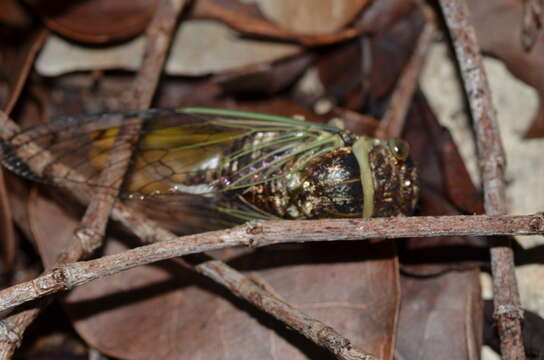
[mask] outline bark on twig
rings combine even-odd
[[[544,214],[518,216],[490,216],[484,215],[462,216],[439,216],[382,218],[364,219],[324,219],[317,221],[312,220],[251,222],[234,228],[180,237],[140,247],[93,260],[62,265],[31,281],[21,283],[0,291],[0,312],[31,300],[86,284],[91,281],[139,266],[180,256],[242,245],[253,247],[267,246],[281,243],[327,241],[339,241],[381,238],[385,239],[438,236],[488,236],[521,234],[526,235],[544,234]],[[202,272],[214,271],[212,268]]]
[[[375,136],[382,139],[387,139],[393,137],[400,137],[403,129],[407,111],[408,111],[422,69],[425,61],[427,52],[430,47],[435,30],[435,25],[431,10],[425,4],[422,8],[426,16],[426,23],[419,37],[414,50],[408,62],[404,68],[400,76],[395,89],[391,98],[386,112],[384,116],[381,120],[378,128],[375,133]]]
[[[495,115],[495,110],[492,104],[489,85],[487,80],[474,29],[468,21],[469,15],[467,4],[465,0],[439,0],[453,41],[472,113],[477,140],[484,193],[484,204],[487,215],[503,215],[507,213],[506,207],[504,174],[505,168],[505,156]],[[509,360],[526,359],[521,334],[521,325],[522,313],[514,268],[513,253],[509,243],[501,243],[491,249],[491,262],[495,310],[499,334],[501,339],[501,352],[504,359]]]
[[[114,203],[116,199],[131,157],[132,145],[137,141],[141,125],[140,119],[135,118],[122,126],[113,146],[115,150],[110,153],[107,163],[99,178],[98,183],[102,185],[92,198],[84,216],[67,249],[58,256],[55,266],[76,261],[89,255],[96,249],[101,246],[108,219]],[[154,94],[163,66],[178,16],[184,4],[184,0],[164,0],[159,3],[157,11],[147,30],[147,40],[143,63],[133,85],[129,108],[148,108]],[[3,323],[11,332],[18,335],[17,341],[0,341],[0,359],[9,359],[20,342],[21,337],[25,329],[38,315],[41,309],[50,303],[46,301],[38,304],[33,308],[15,315],[16,318]],[[7,327],[9,325],[16,325],[16,328]]]

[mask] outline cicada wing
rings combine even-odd
[[[243,136],[249,129],[223,127],[220,123],[211,123],[211,118],[178,113],[174,110],[164,109],[122,113],[107,113],[99,115],[65,117],[22,130],[3,143],[3,164],[21,176],[48,183],[83,183],[93,186],[107,185],[98,183],[98,178],[111,152],[115,150],[115,139],[122,124],[138,117],[143,123],[139,141],[133,145],[131,163],[129,174],[125,175],[123,190],[126,194],[146,196],[158,193],[158,190],[165,190],[194,173],[198,167],[228,149],[236,138]],[[52,170],[58,164],[66,168],[59,174],[58,166],[54,174]],[[32,170],[38,168],[39,174]],[[46,155],[41,149],[48,150]],[[33,143],[39,147],[29,146]],[[108,165],[115,166],[115,162]]]
[[[168,195],[159,195],[146,198],[143,201],[135,198],[124,200],[128,206],[156,221],[162,226],[178,234],[190,234],[205,231],[214,230],[226,227],[222,222],[219,212],[216,211],[211,199],[196,195],[184,194],[183,193]]]
[[[238,191],[255,184],[255,179],[261,183],[268,181],[272,176],[277,176],[282,166],[289,157],[309,158],[315,154],[329,151],[338,145],[322,126],[293,119],[258,114],[197,108],[193,109],[153,109],[137,112],[109,113],[60,118],[53,121],[25,129],[3,142],[3,164],[23,177],[55,184],[80,183],[92,186],[110,186],[97,182],[103,167],[118,165],[108,160],[110,154],[116,151],[116,138],[122,125],[130,121],[142,121],[142,129],[137,141],[132,143],[131,162],[128,172],[120,179],[110,179],[111,183],[122,181],[122,194],[129,199],[153,199],[154,203],[172,203],[178,214],[192,214],[196,217],[209,218],[209,212],[219,213],[230,222],[235,223],[258,218],[272,218],[265,213],[240,200],[226,199],[225,192]],[[243,170],[247,172],[230,185],[218,187],[221,169],[225,162],[237,161],[246,156],[255,158]],[[258,133],[271,135],[269,140],[259,140],[258,144],[249,143],[248,148],[232,149],[235,143]]]
[[[278,220],[278,218],[241,201],[225,201],[220,194],[215,194],[213,198],[196,195],[177,193],[169,195],[159,195],[146,198],[142,200],[134,198],[125,200],[127,205],[158,222],[164,227],[178,234],[190,234],[205,231],[216,230],[241,224],[251,220]]]

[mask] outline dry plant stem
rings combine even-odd
[[[96,248],[100,247],[111,210],[116,199],[131,157],[132,145],[137,142],[141,126],[141,120],[136,117],[122,127],[113,147],[116,151],[111,152],[106,165],[98,180],[99,184],[105,185],[93,196],[78,229],[67,250],[60,254],[55,265],[76,261],[91,254]],[[135,80],[132,91],[132,108],[148,108],[153,97],[175,27],[178,16],[184,4],[184,0],[162,0],[147,31],[147,40],[142,67]],[[9,359],[20,342],[23,333],[27,326],[38,316],[40,309],[48,305],[49,301],[44,301],[32,308],[24,311],[9,318],[2,325],[10,335],[7,342],[0,342],[0,359]]]
[[[386,112],[380,123],[380,125],[376,131],[375,136],[382,139],[387,139],[391,137],[400,137],[403,129],[406,116],[408,110],[422,69],[435,32],[435,26],[433,17],[428,14],[432,11],[425,6],[422,8],[426,15],[427,21],[418,39],[416,46],[410,59],[400,76]]]
[[[477,140],[484,193],[484,204],[487,215],[504,215],[507,211],[506,207],[504,174],[505,168],[505,156],[495,115],[495,110],[492,104],[489,86],[483,66],[482,60],[474,29],[468,22],[469,16],[467,4],[464,0],[439,0],[453,41],[456,54],[463,78],[464,85],[469,99]],[[493,277],[494,315],[497,320],[498,330],[501,341],[501,352],[503,359],[510,360],[526,359],[521,334],[521,327],[520,323],[523,316],[521,309],[514,268],[513,252],[508,243],[503,243],[491,248],[491,265]]]
[[[408,217],[361,219],[334,219],[287,221],[255,221],[229,229],[185,236],[144,246],[92,260],[62,265],[30,281],[18,284],[0,291],[0,312],[34,299],[80,286],[94,280],[139,266],[180,256],[242,245],[253,247],[267,246],[281,243],[327,241],[339,241],[381,238],[386,239],[437,236],[488,236],[521,234],[526,235],[544,234],[544,213],[534,215],[514,216],[498,216],[476,215],[472,216]]]

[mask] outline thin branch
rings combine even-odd
[[[108,219],[122,183],[123,176],[128,167],[132,150],[132,144],[137,142],[141,126],[141,119],[135,118],[122,126],[113,146],[115,151],[110,152],[106,165],[99,178],[98,183],[107,186],[101,186],[92,198],[84,216],[67,249],[58,256],[55,266],[76,261],[89,255],[96,249],[101,246]],[[152,21],[147,29],[147,40],[143,63],[133,85],[131,107],[144,108],[148,107],[155,91],[161,73],[168,48],[175,29],[177,19],[185,0],[164,0],[160,2]],[[38,315],[41,309],[50,303],[45,301],[16,315],[3,324],[12,334],[17,334],[17,341],[13,341],[13,336],[6,341],[0,341],[0,359],[10,359],[18,345],[25,329]]]
[[[400,137],[404,124],[407,112],[411,103],[412,98],[418,82],[418,79],[422,69],[435,32],[434,16],[428,6],[424,5],[421,8],[425,15],[426,21],[425,25],[419,36],[416,46],[408,62],[404,68],[400,76],[395,89],[392,95],[386,112],[380,123],[378,128],[375,133],[375,136],[382,139],[386,139],[392,137]]]
[[[185,4],[185,0],[162,0],[159,5],[152,21],[146,30],[147,40],[142,63],[136,79],[133,84],[132,90],[130,94],[134,97],[128,100],[128,104],[130,108],[143,109],[147,109],[150,105],[159,81],[168,51],[176,28],[177,20]]]
[[[281,243],[327,241],[341,241],[379,238],[386,239],[420,237],[455,236],[537,235],[544,234],[544,213],[534,215],[514,216],[490,216],[484,215],[462,216],[441,216],[380,218],[366,219],[322,219],[318,221],[313,220],[252,222],[229,229],[185,236],[136,248],[119,253],[92,260],[62,265],[30,281],[18,284],[0,291],[0,312],[34,299],[83,285],[91,281],[139,266],[180,256],[242,245],[253,247],[267,246]]]
[[[484,204],[487,215],[503,215],[507,213],[506,203],[504,174],[506,162],[494,109],[491,98],[490,91],[474,29],[469,22],[469,11],[465,0],[439,0],[453,41],[458,62],[462,73],[465,88],[468,95],[476,133],[484,193]],[[491,265],[493,277],[493,286],[495,311],[501,343],[501,352],[504,359],[509,360],[526,359],[521,334],[521,327],[520,323],[523,316],[521,308],[514,267],[513,252],[509,243],[502,242],[491,249]]]

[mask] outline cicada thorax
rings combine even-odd
[[[302,167],[298,163],[300,159],[294,159],[285,164],[278,174],[269,181],[250,187],[241,193],[245,201],[262,210],[275,216],[291,219],[311,219],[315,218],[356,217],[361,216],[362,200],[362,190],[357,162],[349,148],[341,148],[317,157],[309,161]]]
[[[296,198],[297,203],[303,210],[304,215],[308,218],[332,218],[361,217],[364,203],[363,192],[361,184],[360,170],[356,159],[350,147],[343,147],[312,160],[302,172],[302,190]]]

